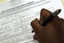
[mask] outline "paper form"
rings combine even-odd
[[[0,24],[2,28],[0,30],[1,30],[0,33],[1,31],[0,38],[0,42],[5,43],[14,43],[12,42],[17,43],[21,42],[24,43],[30,43],[30,42],[34,43],[37,42],[33,40],[33,36],[34,32],[33,34],[31,33],[32,29],[30,25],[31,21],[35,19],[35,18],[39,18],[39,16],[38,12],[33,13],[32,12],[30,16],[30,14],[24,15],[22,15],[21,11],[20,13],[11,15],[0,19],[1,20]],[[49,8],[49,10],[53,10],[53,8]],[[3,34],[2,32],[3,30]],[[7,40],[6,41],[6,39],[7,39]],[[3,42],[3,40],[4,40],[4,41]]]
[[[35,3],[39,3],[43,1],[44,3],[44,0],[39,0],[35,1],[37,0],[28,0],[30,1],[26,0],[8,0],[7,2],[3,3],[0,4],[0,12],[1,12],[8,9],[20,6],[26,7],[32,5],[37,4]],[[45,0],[45,1],[49,1],[47,0]]]
[[[35,18],[38,18],[39,19],[40,16],[40,11],[42,8],[44,8],[49,10],[53,12],[55,10],[59,8],[63,8],[63,7],[58,7],[58,6],[62,6],[62,4],[60,4],[58,5],[58,4],[56,4],[56,3],[59,3],[57,2],[55,3],[55,1],[53,0],[51,1],[50,0],[37,0],[37,1],[36,0],[30,0],[28,1],[28,0],[21,0],[20,2],[22,2],[22,3],[19,3],[19,5],[17,4],[16,6],[15,3],[17,2],[14,0],[15,3],[13,3],[13,1],[11,0],[8,2],[9,4],[7,5],[8,8],[4,7],[3,10],[2,9],[0,14],[0,43],[39,43],[37,41],[33,40],[33,35],[34,35],[34,33],[31,33],[32,29],[30,24],[32,20],[34,20]],[[57,5],[57,7],[55,6],[55,4]],[[0,7],[0,10],[2,7]],[[58,0],[55,0],[58,1]],[[5,5],[3,4],[3,5]],[[10,6],[10,5],[12,5]],[[50,6],[50,5],[52,5]],[[18,0],[17,0],[18,1]],[[60,1],[59,1],[60,2]],[[10,3],[9,2],[10,2]],[[11,4],[12,3],[12,4]],[[17,5],[18,5],[18,6]],[[54,6],[55,6],[55,7]],[[5,9],[6,8],[6,9]],[[5,9],[5,10],[4,9]]]

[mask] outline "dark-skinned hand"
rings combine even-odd
[[[31,25],[33,29],[35,32],[34,39],[38,41],[40,43],[64,43],[64,20],[61,18],[60,18],[57,16],[45,26],[41,26],[40,23],[42,23],[49,15],[50,17],[51,12],[45,9],[42,9],[40,15],[40,20],[36,19],[31,22]]]

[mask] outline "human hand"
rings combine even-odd
[[[40,16],[40,20],[36,19],[31,22],[31,25],[33,29],[35,32],[34,39],[39,41],[39,43],[62,43],[64,40],[63,34],[64,28],[64,20],[60,18],[57,16],[50,22],[45,26],[41,26],[40,23],[46,19],[51,13],[51,12],[45,9],[42,9],[41,12]]]

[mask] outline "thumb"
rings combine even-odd
[[[32,21],[31,24],[32,27],[35,32],[36,33],[40,33],[38,32],[42,30],[41,29],[44,27],[40,25],[38,19],[36,19]]]

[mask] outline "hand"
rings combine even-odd
[[[36,19],[31,22],[31,25],[33,29],[35,32],[34,38],[36,41],[37,39],[39,43],[64,43],[63,40],[64,42],[64,36],[63,38],[64,34],[64,20],[63,19],[58,17],[59,16],[56,17],[50,22],[45,26],[41,26],[40,23],[46,19],[51,13],[51,12],[45,9],[42,9],[41,11],[40,20]]]

